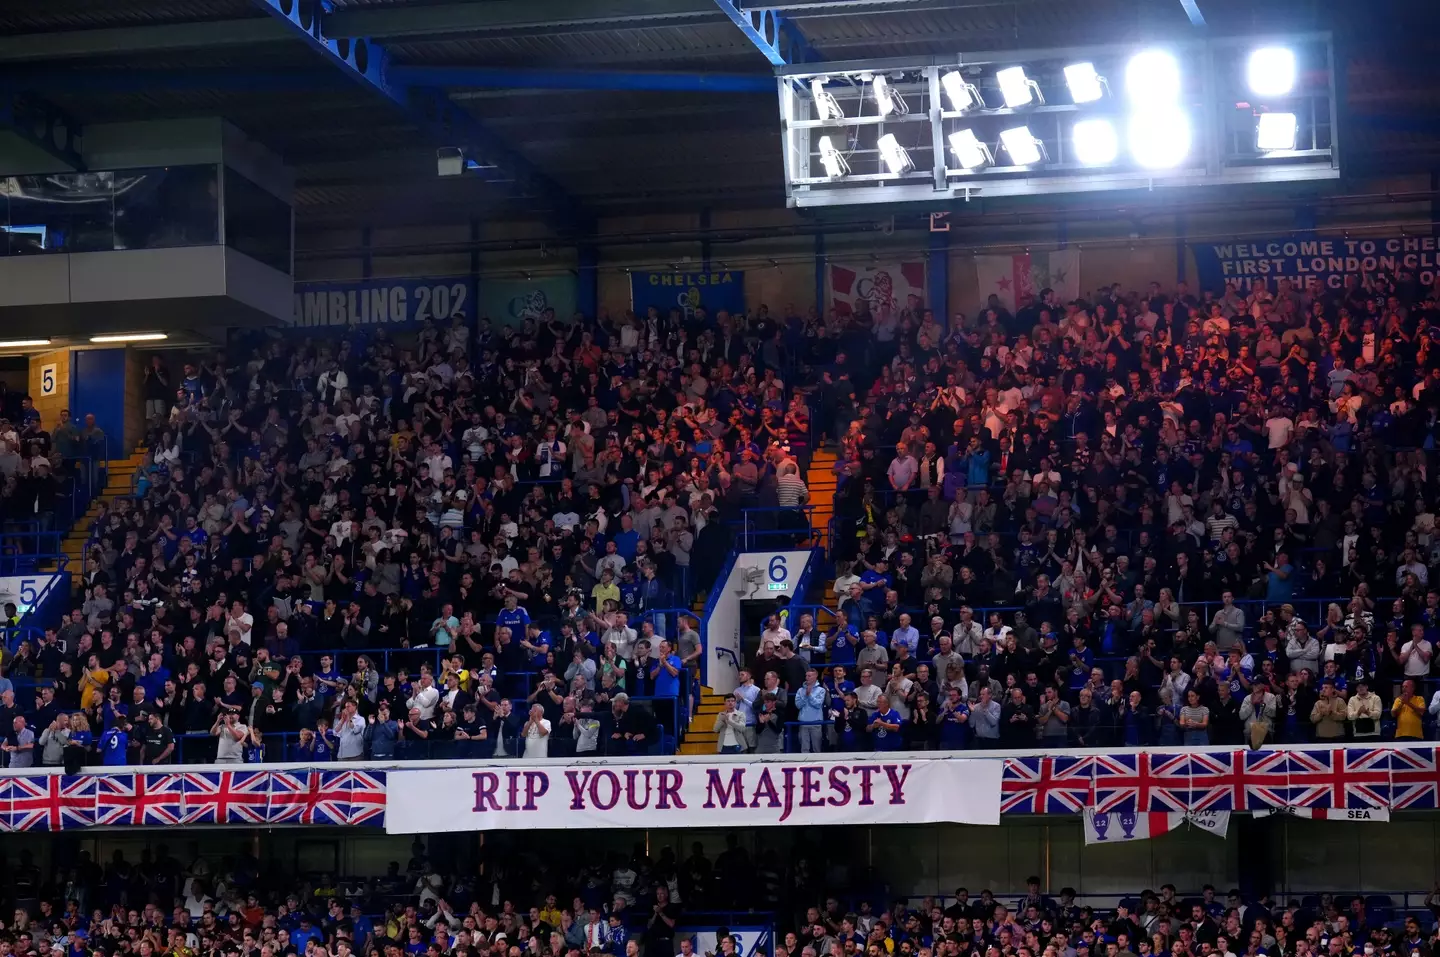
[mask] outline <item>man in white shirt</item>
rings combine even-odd
[[[426,456],[422,463],[428,466],[431,478],[438,482],[443,478],[445,470],[454,468],[452,460],[437,443],[431,442],[426,449]]]
[[[229,764],[238,764],[243,762],[244,744],[248,735],[248,727],[241,723],[239,716],[231,712],[226,712],[219,714],[210,732],[218,738],[216,763]]]
[[[247,646],[251,645],[251,639],[254,621],[253,616],[246,612],[244,602],[237,600],[233,603],[226,631],[238,630],[243,644]]]
[[[1268,448],[1272,450],[1280,448],[1288,444],[1294,429],[1294,422],[1283,410],[1276,408],[1263,424],[1268,440]]]
[[[531,706],[528,719],[522,733],[524,741],[524,758],[529,759],[536,759],[548,757],[548,747],[551,730],[551,722],[545,719],[543,707],[538,703]]]
[[[1425,639],[1423,626],[1415,623],[1411,628],[1411,638],[1402,645],[1399,657],[1406,677],[1417,679],[1417,686],[1420,680],[1429,676],[1431,661],[1433,654],[1433,645]]]
[[[407,708],[417,710],[422,720],[432,720],[440,698],[438,690],[434,686],[432,677],[429,673],[420,675],[417,689],[407,701]]]

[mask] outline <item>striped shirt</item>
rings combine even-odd
[[[1206,528],[1212,542],[1217,542],[1221,540],[1224,531],[1238,528],[1239,523],[1235,517],[1228,513],[1223,512],[1219,515],[1212,515],[1206,521]]]
[[[797,475],[790,472],[777,478],[777,495],[778,505],[783,508],[794,508],[799,506],[802,500],[808,493],[808,488],[802,479]]]

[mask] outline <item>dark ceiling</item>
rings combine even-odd
[[[330,36],[369,36],[389,51],[392,67],[490,68],[485,85],[445,85],[445,94],[544,184],[518,197],[513,183],[436,177],[434,148],[447,144],[403,108],[355,81],[250,0],[7,0],[0,7],[0,88],[33,92],[87,123],[219,114],[280,154],[298,171],[297,220],[302,231],[367,223],[462,223],[476,215],[525,217],[567,201],[595,216],[648,211],[778,207],[783,204],[775,92],[762,85],[754,92],[526,89],[524,76],[494,77],[506,71],[584,71],[591,86],[622,70],[742,75],[763,83],[771,66],[713,0],[297,0],[325,3],[324,28]],[[1440,76],[1440,5],[1431,0],[1196,0],[1213,34],[1317,29],[1334,31],[1344,93],[1342,124],[1352,148],[1346,164],[1365,173],[1440,168],[1440,104],[1433,91]],[[1196,31],[1179,0],[775,0],[825,60],[1166,38]]]

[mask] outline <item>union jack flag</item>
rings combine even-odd
[[[183,810],[183,824],[267,824],[271,774],[263,771],[188,772],[182,775],[184,795]]]
[[[1244,751],[1188,753],[1166,762],[1166,776],[1174,780],[1177,788],[1172,793],[1184,797],[1187,811],[1236,811],[1245,809],[1245,772]]]
[[[272,824],[285,823],[312,825],[343,825],[349,822],[349,804],[347,786],[343,780],[347,772],[300,771],[296,772],[282,771],[271,773],[271,786],[267,822]]]
[[[42,777],[16,777],[5,780],[5,798],[0,804],[5,810],[5,829],[12,831],[59,831],[65,829],[91,826],[94,822],[96,806],[96,786],[94,777],[82,776],[49,775]]]
[[[1247,760],[1247,793],[1251,796],[1250,807],[1364,808],[1376,806],[1380,788],[1388,788],[1390,781],[1388,768],[1376,767],[1374,761],[1357,761],[1353,768],[1347,760],[1347,749],[1319,750],[1296,749],[1264,753],[1265,757],[1253,757]]]
[[[1187,810],[1190,782],[1186,761],[1190,755],[1140,752],[1097,756],[1093,759],[1094,773],[1094,800],[1097,811],[1126,811],[1149,812]]]
[[[1440,768],[1437,764],[1437,749],[1429,747],[1386,749],[1390,773],[1389,806],[1393,809],[1431,810],[1440,805]]]
[[[163,773],[153,774],[138,773],[132,774],[98,776],[95,823],[102,826],[115,825],[143,826],[148,825],[177,825],[182,822],[184,801],[184,775],[176,773]]]
[[[1042,772],[1042,759],[1038,757],[1004,758],[1002,777],[1002,790],[1001,809],[1002,813],[1036,813],[1036,798],[1039,788]]]
[[[338,773],[339,780],[334,784],[345,789],[348,801],[346,823],[350,825],[367,824],[377,826],[382,825],[385,806],[385,772],[344,771]],[[338,772],[323,772],[329,776]]]

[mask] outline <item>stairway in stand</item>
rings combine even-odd
[[[829,524],[834,515],[834,503],[837,485],[834,469],[838,456],[832,451],[822,448],[816,450],[811,459],[805,481],[809,491],[809,504],[814,507],[811,516],[812,526],[815,530],[813,545],[829,550]]]
[[[148,450],[142,446],[126,459],[107,461],[107,485],[92,501],[87,511],[72,527],[62,542],[61,551],[69,559],[69,568],[78,583],[83,572],[84,548],[102,506],[116,497],[127,496],[132,492],[135,473],[144,462]]]
[[[702,687],[696,715],[692,719],[683,742],[680,747],[680,754],[712,755],[718,752],[718,733],[714,731],[715,716],[723,710],[724,696]]]

